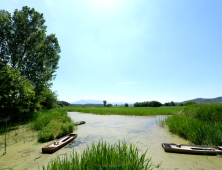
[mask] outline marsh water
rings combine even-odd
[[[164,128],[159,126],[157,122],[167,117],[165,116],[130,116],[108,115],[99,115],[82,113],[74,112],[68,112],[69,116],[76,121],[86,121],[87,124],[79,125],[77,130],[78,136],[73,143],[63,150],[64,154],[69,151],[74,147],[77,152],[81,153],[89,144],[90,147],[93,140],[95,143],[102,139],[110,143],[110,144],[117,143],[120,139],[121,141],[125,140],[127,144],[131,143],[135,144],[139,149],[140,154],[144,153],[148,148],[147,157],[151,157],[154,164],[162,163],[159,169],[165,170],[178,169],[208,170],[213,169],[222,169],[222,160],[220,157],[216,156],[190,155],[186,154],[166,153],[162,148],[161,143],[174,143],[189,144],[189,141],[185,140],[181,138],[176,135],[171,134],[168,130]],[[59,155],[62,155],[61,150]]]

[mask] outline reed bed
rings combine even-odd
[[[137,116],[154,115],[169,115],[178,114],[180,110],[184,107],[179,106],[167,107],[129,107],[94,107],[90,108],[78,107],[74,107],[68,106],[70,107],[59,108],[70,112],[71,112],[73,111],[78,112],[88,113],[104,115],[133,115]]]
[[[154,166],[152,162],[151,163],[151,158],[145,159],[145,158],[147,151],[144,153],[139,157],[138,150],[139,149],[132,144],[131,143],[129,147],[127,146],[125,141],[121,144],[120,140],[118,144],[111,145],[108,143],[101,141],[100,140],[96,146],[94,142],[93,142],[91,147],[88,146],[86,150],[85,149],[81,155],[80,155],[74,150],[70,154],[69,156],[67,155],[61,159],[58,157],[50,163],[46,166],[48,167],[43,166],[43,170],[53,170],[57,169],[62,170],[103,170],[107,169],[126,170],[149,170],[154,168]]]
[[[25,141],[26,137],[26,131],[32,131],[32,134],[36,134],[32,137],[36,140],[36,136],[39,143],[40,142],[46,142],[52,140],[56,138],[59,138],[72,132],[76,129],[73,122],[65,110],[61,110],[56,108],[57,109],[43,110],[40,112],[36,112],[32,114],[36,115],[28,122],[25,122],[25,124],[19,123],[12,124],[8,121],[7,135],[7,139],[10,139],[7,141],[7,145],[9,144],[16,143],[22,139]],[[0,152],[2,148],[2,142],[1,142],[4,138],[5,132],[4,134],[5,130],[4,126],[1,127],[0,140]],[[25,128],[27,130],[21,130]],[[4,121],[3,124],[5,124]]]
[[[204,122],[214,123],[218,122],[222,122],[222,103],[214,103],[210,104],[206,103],[204,104],[197,104],[188,106],[183,109],[183,114],[187,117],[194,118],[200,120]]]
[[[170,131],[180,136],[189,140],[195,144],[204,145],[214,145],[221,146],[222,144],[222,126],[221,122],[222,114],[222,104],[198,104],[194,105],[189,105],[185,107],[182,111],[180,115],[174,115],[169,117],[164,120],[164,124],[168,127]]]
[[[68,117],[67,112],[63,110],[59,109],[51,109],[49,110],[44,110],[41,112],[39,114],[35,121],[34,120],[31,124],[31,128],[34,130],[39,131],[38,134],[38,141],[41,142],[46,142],[52,140],[56,138],[59,138],[70,133],[74,131],[74,124],[70,117]]]

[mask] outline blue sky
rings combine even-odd
[[[222,9],[221,11],[222,1],[218,0],[212,1],[198,0],[194,1],[188,0],[81,0],[67,0],[63,1],[55,0],[1,0],[0,9],[4,9],[12,13],[17,9],[21,10],[23,6],[28,6],[43,14],[46,20],[47,30],[47,34],[55,33],[58,39],[61,49],[59,65],[56,78],[53,82],[52,90],[58,92],[58,99],[72,102],[83,99],[106,100],[110,102],[138,102],[156,100],[162,103],[172,101],[179,102],[200,97],[205,98],[211,98],[222,96],[222,65],[222,32]]]

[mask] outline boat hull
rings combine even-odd
[[[167,152],[179,153],[186,154],[190,154],[207,155],[215,155],[222,154],[222,150],[221,147],[215,146],[211,146],[195,145],[189,145],[181,144],[179,148],[178,145],[179,144],[169,143],[162,143],[162,146],[166,153]]]
[[[54,142],[49,144],[49,145],[46,146],[42,148],[42,153],[53,153],[60,149],[66,145],[77,137],[77,134],[73,133],[70,133],[70,134],[63,137],[57,140],[59,143],[60,144],[55,144]]]
[[[75,125],[81,125],[87,123],[84,121],[79,121],[81,122],[76,122]]]

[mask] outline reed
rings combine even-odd
[[[38,134],[38,142],[46,142],[52,140],[56,138],[59,138],[70,133],[74,131],[74,126],[73,122],[69,116],[68,118],[68,115],[66,111],[58,109],[52,109],[48,110],[44,110],[41,112],[39,114],[36,120],[31,123],[31,128],[34,130],[39,131]]]
[[[194,118],[205,122],[213,123],[218,122],[222,122],[222,103],[213,103],[211,104],[207,103],[203,103],[201,104],[189,105],[182,110],[184,111],[182,111],[186,117]]]
[[[153,169],[154,167],[153,163],[151,162],[151,158],[145,159],[145,158],[147,151],[144,153],[139,157],[138,150],[139,149],[132,144],[131,143],[129,147],[127,146],[125,141],[121,144],[120,140],[118,144],[111,145],[108,143],[101,141],[100,140],[96,146],[94,142],[90,148],[88,145],[87,149],[85,149],[81,155],[77,154],[77,153],[73,148],[73,152],[71,152],[69,156],[67,155],[61,159],[58,157],[50,163],[46,166],[48,167],[43,166],[43,170],[52,170],[56,169],[65,170],[102,170],[106,169],[127,170],[146,170]]]
[[[8,132],[6,137],[10,139],[14,142],[10,142],[11,145],[11,143],[15,143],[20,142],[22,138],[24,142],[28,139],[26,137],[26,133],[24,130],[20,130],[24,128],[22,127],[27,127],[32,131],[33,137],[31,137],[36,139],[37,135],[37,137],[38,142],[46,142],[65,135],[74,131],[75,127],[73,122],[65,110],[61,110],[56,108],[57,109],[43,110],[40,112],[36,112],[32,114],[36,116],[33,116],[32,119],[29,119],[29,122],[25,122],[25,125],[22,125],[22,123],[16,123],[12,124],[9,122],[10,123],[7,129]],[[4,133],[0,134],[0,140],[4,138]],[[4,129],[2,125],[1,131],[5,132],[5,127]],[[36,135],[36,131],[38,134]],[[9,143],[8,141],[7,144]],[[0,144],[1,145],[1,141]]]
[[[180,115],[175,115],[171,116],[164,120],[165,125],[167,125],[168,129],[172,132],[180,136],[189,140],[195,144],[204,145],[216,145],[221,146],[222,144],[222,125],[220,119],[221,121],[222,109],[222,105],[220,104],[198,104],[194,105],[189,105],[185,107]]]
[[[58,109],[65,110],[71,112],[73,111],[78,112],[88,113],[104,115],[133,115],[137,116],[154,115],[167,115],[178,114],[178,112],[184,107],[179,106],[167,107],[156,107],[158,108],[150,107],[92,107],[94,108],[87,107],[89,108],[81,107],[73,107],[69,106],[69,107],[60,108]]]

